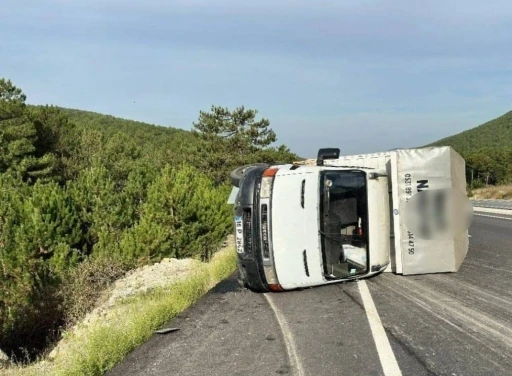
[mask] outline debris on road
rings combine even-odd
[[[162,328],[164,329],[160,329],[154,332],[157,334],[166,334],[178,331],[181,329],[177,328]]]

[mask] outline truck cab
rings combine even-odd
[[[383,271],[390,263],[390,232],[388,186],[388,178],[385,171],[373,169],[348,166],[327,166],[323,164],[326,159],[339,157],[339,151],[332,156],[333,149],[320,150],[316,165],[298,164],[288,164],[272,166],[257,166],[246,170],[239,181],[237,194],[234,203],[236,244],[241,282],[254,291],[278,291],[309,287],[367,277]]]

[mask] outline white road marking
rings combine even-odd
[[[359,280],[358,284],[361,296],[368,320],[383,370],[385,376],[401,376],[402,374],[397,362],[383,326],[367,285],[365,280]]]
[[[273,311],[275,315],[282,332],[290,362],[290,366],[294,372],[291,374],[299,376],[305,376],[305,372],[297,352],[294,339],[287,322],[284,316],[281,311],[277,307],[272,300],[269,294],[263,294]]]
[[[512,215],[512,211],[511,208],[505,209],[494,208],[478,207],[473,207],[473,210],[474,214],[484,213],[499,214]]]
[[[495,216],[491,215],[479,214],[475,213],[476,216],[480,216],[494,218],[502,219],[507,220],[512,220],[512,217],[507,217]]]

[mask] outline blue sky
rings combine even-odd
[[[200,110],[208,110],[213,104],[233,108],[240,105],[258,109],[261,116],[268,118],[282,143],[303,156],[315,156],[319,147],[335,146],[348,154],[422,145],[475,126],[512,110],[512,3],[508,0],[425,1],[397,0],[390,1],[222,0],[72,0],[7,0],[0,9],[0,76],[9,78],[27,94],[29,103],[46,104],[89,110],[152,123],[190,129]]]

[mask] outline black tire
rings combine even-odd
[[[255,167],[268,167],[268,164],[264,163],[253,163],[255,164],[250,164],[239,167],[232,171],[230,175],[232,185],[239,188],[240,180],[241,180],[244,173],[249,169]]]

